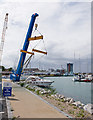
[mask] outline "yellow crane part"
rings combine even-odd
[[[37,36],[27,39],[30,41],[41,39],[43,39],[43,35],[39,36]]]
[[[20,52],[22,52],[34,55],[34,53],[33,52],[23,51],[25,50],[20,50]]]
[[[42,50],[32,49],[32,51],[42,53],[47,55],[47,52],[41,51]]]
[[[35,24],[35,30],[37,30],[38,24]]]

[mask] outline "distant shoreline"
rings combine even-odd
[[[40,77],[73,77],[73,75],[37,75]]]

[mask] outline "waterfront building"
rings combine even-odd
[[[74,74],[73,73],[73,63],[67,63],[67,73],[70,75]]]

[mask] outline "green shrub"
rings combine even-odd
[[[75,106],[72,108],[76,109],[79,107]]]
[[[36,93],[38,95],[40,95],[39,91],[41,90],[37,90]]]
[[[20,83],[21,87],[25,86],[24,85],[24,83]]]

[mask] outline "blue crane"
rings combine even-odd
[[[31,18],[31,19],[28,30],[25,40],[23,47],[22,51],[21,49],[21,54],[17,68],[17,70],[16,71],[12,71],[14,72],[10,75],[10,79],[16,81],[20,81],[20,77],[22,72],[22,70],[24,63],[26,55],[26,53],[28,53],[32,55],[34,55],[34,54],[33,50],[32,52],[28,52],[27,50],[29,45],[29,43],[31,39],[30,37],[31,37],[32,32],[35,20],[38,15],[37,13],[34,13]],[[32,38],[32,40],[34,39],[38,40],[36,39],[43,39],[43,36],[37,36],[39,37]],[[47,54],[46,52],[45,54]],[[39,50],[39,52],[40,52],[40,51]]]

